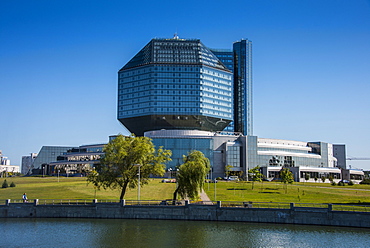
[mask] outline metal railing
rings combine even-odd
[[[39,199],[38,201],[38,205],[89,205],[93,204],[93,202],[92,200],[80,199]]]
[[[370,212],[370,205],[358,205],[340,204],[332,204],[332,211],[343,211],[360,212]]]
[[[141,201],[135,200],[125,200],[125,205],[135,205],[152,206],[170,206],[177,205],[175,206],[185,205],[185,202],[183,201],[175,201],[175,202],[172,200],[139,200]]]
[[[252,208],[260,208],[279,209],[290,209],[290,203],[274,202],[249,202],[251,201],[245,202],[238,202],[226,201],[222,201],[221,204],[222,207],[233,207]]]
[[[295,203],[294,206],[300,208],[328,208],[328,204],[322,203]]]
[[[352,204],[337,204],[315,203],[297,203],[271,202],[229,201],[221,201],[217,202],[213,201],[190,201],[187,203],[191,205],[216,206],[220,206],[224,208],[242,208],[287,209],[319,209],[331,211],[339,211],[362,212],[370,212],[370,205]],[[187,201],[175,201],[167,199],[168,200],[126,200],[122,201],[118,199],[102,199],[98,200],[88,199],[37,199],[39,200],[29,199],[26,203],[28,204],[43,205],[78,205],[109,204],[119,204],[131,206],[185,206]],[[0,205],[18,204],[25,203],[21,199],[8,199],[4,200],[0,200]]]

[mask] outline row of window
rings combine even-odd
[[[167,107],[171,106],[194,107],[199,107],[199,104],[193,101],[185,101],[179,102],[175,104],[170,101],[172,100],[157,102],[146,101],[142,101],[139,99],[135,99],[131,100],[119,101],[119,106],[120,110],[130,109],[134,109],[142,107],[157,106]]]
[[[212,110],[203,109],[195,108],[154,108],[142,107],[142,108],[127,110],[123,109],[119,111],[119,118],[132,116],[136,114],[144,114],[142,113],[153,114],[165,113],[176,114],[192,114],[197,115],[199,114],[212,116],[218,118],[231,119],[232,115],[218,111]]]
[[[177,67],[170,66],[172,67],[164,66],[159,66],[159,65],[154,67],[152,66],[146,67],[139,69],[133,69],[121,72],[120,73],[119,75],[121,79],[122,78],[137,75],[143,75],[150,72],[155,71],[159,71],[176,72],[180,72],[178,71],[185,72],[198,72],[200,71],[200,67],[188,66],[175,66]]]
[[[287,163],[293,166],[293,161],[295,167],[303,166],[312,167],[334,167],[334,164],[328,164],[324,159],[316,158],[310,158],[304,157],[292,156],[291,159],[285,159],[284,156],[277,156],[263,155],[259,155],[257,156],[258,164],[261,166],[276,166],[278,167],[283,166]]]

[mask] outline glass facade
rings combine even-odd
[[[233,46],[233,50],[219,49],[210,49],[229,70],[233,71],[233,114],[234,118],[232,123],[227,126],[224,131],[230,131],[239,132],[245,135],[253,135],[253,103],[252,98],[253,94],[252,89],[252,42],[246,39],[242,39],[241,41],[234,42]]]
[[[118,88],[118,118],[129,130],[137,135],[142,135],[146,131],[162,129],[193,129],[215,131],[221,131],[233,120],[232,107],[232,74],[213,53],[198,40],[166,39],[154,39],[146,46],[130,61],[119,71]]]
[[[42,174],[42,170],[40,173],[40,170],[45,169],[44,173],[49,172],[50,168],[43,168],[43,165],[47,165],[52,162],[57,160],[57,157],[64,154],[67,150],[72,149],[72,147],[68,147],[50,146],[43,146],[39,152],[33,163],[31,167],[32,170],[36,170],[36,171],[31,173],[38,174]]]
[[[167,169],[170,168],[174,169],[183,164],[183,156],[194,150],[201,151],[206,157],[210,159],[211,164],[213,164],[213,144],[212,139],[208,138],[192,138],[194,139],[184,138],[155,138],[151,137],[153,138],[153,143],[157,148],[161,146],[165,148],[170,148],[172,152],[172,157],[171,155],[172,160],[166,164]]]
[[[243,167],[243,164],[241,159],[242,157],[242,148],[240,143],[238,142],[230,142],[226,143],[226,165],[229,165],[233,167]]]
[[[58,155],[57,159],[50,163],[50,167],[51,173],[55,173],[55,174],[59,172],[63,174],[66,173],[66,174],[85,173],[91,170],[95,165],[100,163],[100,159],[103,154],[103,149],[105,144],[99,144],[93,145],[81,146],[77,148],[73,148],[68,150],[59,156]]]
[[[227,134],[186,130],[182,131],[174,130],[159,130],[148,132],[145,135],[151,138],[156,147],[162,146],[166,149],[171,149],[173,153],[173,161],[167,164],[167,169],[171,168],[174,169],[183,163],[183,156],[194,150],[198,150],[202,152],[210,159],[213,173],[213,177],[223,177],[225,172],[225,166],[230,165],[232,173],[239,172],[247,178],[249,169],[260,166],[264,175],[270,179],[279,177],[279,173],[282,168],[287,167],[292,171],[296,181],[303,181],[307,173],[313,181],[315,177],[320,178],[324,176],[327,178],[332,177],[339,180],[341,177],[341,169],[334,167],[335,163],[329,162],[337,160],[331,154],[332,145],[324,142],[306,142],[258,138],[257,136],[230,135]]]
[[[243,40],[233,43],[234,61],[234,127],[234,132],[240,132],[245,135],[253,135],[253,127],[252,88],[252,42],[248,40]]]
[[[215,56],[232,72],[234,71],[234,58],[233,51],[228,49],[210,49]],[[233,121],[223,130],[226,132],[234,132],[234,123]],[[232,92],[234,92],[234,85],[232,88]],[[234,107],[233,109],[233,117],[234,115]]]
[[[232,119],[231,86],[231,74],[204,66],[187,66],[175,65],[171,66],[161,65],[156,65],[132,69],[120,73],[118,119],[148,115],[203,115],[230,120]]]
[[[333,148],[330,144],[322,142],[302,142],[283,140],[264,139],[260,139],[258,146],[258,163],[270,167],[302,167],[300,166],[309,167],[335,167],[335,162],[337,160],[333,157],[329,151],[329,147]]]

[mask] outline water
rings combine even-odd
[[[189,221],[143,220],[135,220],[115,219],[111,220],[99,219],[0,219],[0,247],[149,247],[153,248],[160,247],[221,247],[225,248],[230,247],[334,247],[369,247],[370,237],[370,229],[293,225],[260,224],[250,223]]]

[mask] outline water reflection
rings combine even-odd
[[[126,220],[118,219],[112,220],[90,219],[0,219],[0,226],[2,233],[0,241],[0,247],[149,247],[153,248],[158,247],[367,247],[370,239],[370,229],[293,225],[281,225],[225,222],[181,221],[144,220]]]

